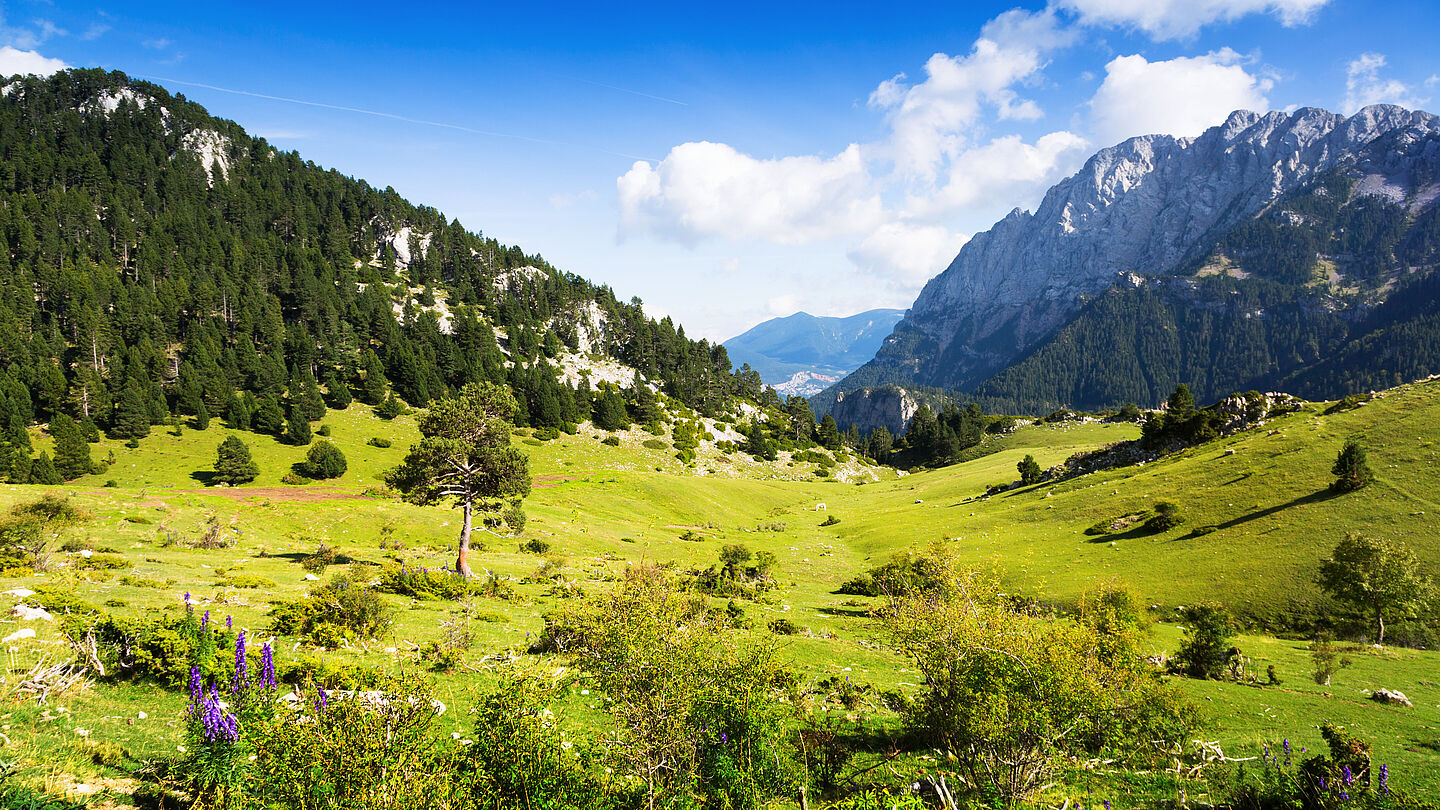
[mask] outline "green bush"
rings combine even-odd
[[[374,590],[356,583],[344,576],[337,576],[328,584],[314,590],[302,600],[275,602],[271,611],[272,629],[277,633],[301,637],[319,646],[333,648],[340,645],[341,639],[354,640],[383,637],[392,624],[391,610]]]
[[[223,586],[244,589],[263,589],[272,590],[278,588],[278,584],[273,580],[255,574],[227,574],[219,581]]]
[[[103,672],[96,668],[93,675],[109,680],[150,680],[172,686],[185,683],[193,666],[206,678],[225,680],[233,674],[234,662],[223,650],[232,637],[229,632],[216,626],[208,611],[199,615],[188,606],[183,613],[154,611],[135,617],[118,617],[96,611],[88,614],[72,613],[60,621],[61,631],[75,645],[88,647],[92,642]]]
[[[1228,652],[1232,646],[1235,627],[1227,612],[1217,605],[1203,604],[1185,607],[1181,612],[1181,619],[1186,625],[1185,636],[1180,648],[1170,661],[1170,669],[1174,672],[1201,679],[1217,679],[1223,676]]]
[[[548,541],[538,538],[530,538],[519,545],[519,550],[523,552],[543,555],[551,550],[551,545]]]
[[[382,571],[375,588],[380,591],[420,599],[434,599],[457,600],[473,594],[475,590],[474,583],[454,571],[444,570],[434,570],[422,567],[409,567],[403,565]]]
[[[114,553],[94,553],[87,557],[77,558],[77,568],[97,570],[105,570],[125,568],[129,566],[129,562],[123,555]]]
[[[559,438],[560,432],[559,428],[547,426],[536,429],[533,437],[542,442],[552,441]]]
[[[303,473],[310,478],[321,480],[335,479],[343,476],[347,468],[347,462],[343,452],[328,441],[320,440],[311,445],[307,452],[306,461],[301,465]]]
[[[667,444],[660,439],[645,439],[642,443],[645,448],[656,450],[663,450],[667,449]]]
[[[367,440],[367,445],[379,448],[388,448],[392,446],[391,440],[385,438],[373,437]]]
[[[1146,520],[1145,527],[1148,531],[1157,533],[1167,531],[1177,527],[1185,521],[1177,504],[1169,501],[1158,501],[1155,506],[1155,515]]]
[[[619,437],[615,436],[608,436],[600,442],[605,445],[617,447],[621,444]]]
[[[309,656],[303,656],[278,667],[278,678],[280,682],[293,686],[311,685],[331,689],[355,690],[360,689],[372,689],[384,681],[385,675],[375,669],[354,663],[329,661]]]
[[[306,571],[314,573],[321,573],[330,565],[337,564],[342,560],[338,550],[321,542],[314,552],[302,558],[301,565]]]

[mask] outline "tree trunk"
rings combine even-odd
[[[1385,625],[1381,611],[1377,609],[1377,626],[1378,630],[1376,644],[1383,645],[1385,632]]]
[[[473,573],[468,564],[468,556],[472,527],[472,519],[473,505],[471,500],[467,498],[463,505],[463,520],[456,564],[456,572],[466,579],[473,578]]]

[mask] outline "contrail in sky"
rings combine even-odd
[[[409,117],[387,112],[267,94],[157,76],[141,76],[158,82],[198,88],[261,99],[365,115],[425,126],[447,129],[483,136],[521,140],[540,144],[593,150],[629,159],[657,162],[657,159],[613,151],[593,146],[540,138],[519,134],[479,129],[456,124]]]

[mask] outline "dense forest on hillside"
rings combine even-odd
[[[541,257],[473,232],[438,212],[279,150],[155,85],[96,70],[72,70],[47,78],[17,78],[5,85],[0,103],[0,435],[5,444],[0,477],[23,483],[31,463],[27,425],[62,413],[121,437],[137,437],[174,415],[215,417],[278,432],[281,417],[318,419],[327,405],[342,406],[354,395],[378,405],[392,393],[416,406],[472,381],[508,382],[521,401],[521,423],[555,426],[588,418],[594,390],[562,384],[551,364],[564,353],[582,350],[623,361],[686,405],[708,412],[722,407],[741,387],[759,389],[753,378],[732,374],[724,347],[690,339],[668,319],[647,319],[638,300],[620,301],[610,289],[553,268]]]

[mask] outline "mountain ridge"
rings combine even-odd
[[[762,381],[775,387],[779,393],[804,396],[818,391],[859,367],[873,355],[905,311],[896,309],[878,308],[848,316],[815,316],[803,311],[765,321],[722,343],[736,365],[748,364],[760,374]]]
[[[1033,214],[1016,210],[966,244],[947,268],[927,283],[907,315],[871,361],[816,399],[822,410],[837,392],[887,383],[934,386],[1036,407],[1048,404],[1014,391],[999,390],[994,378],[1053,339],[1079,312],[1107,291],[1145,279],[1192,275],[1200,269],[1190,265],[1231,232],[1267,212],[1276,202],[1324,175],[1339,171],[1353,176],[1355,196],[1400,200],[1409,216],[1431,209],[1440,189],[1435,182],[1440,161],[1440,117],[1389,105],[1374,105],[1347,117],[1315,108],[1303,108],[1290,114],[1238,111],[1196,138],[1144,135],[1096,152],[1077,173],[1051,187]],[[1358,298],[1337,295],[1331,305],[1343,308],[1372,303],[1384,295],[1373,290]]]

